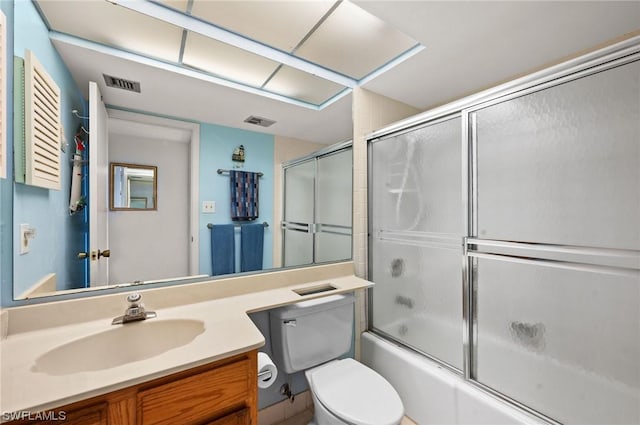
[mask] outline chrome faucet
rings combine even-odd
[[[125,315],[114,318],[111,325],[124,324],[135,321],[145,320],[149,318],[153,318],[157,316],[156,312],[152,311],[146,311],[141,301],[142,297],[139,293],[132,293],[126,298],[129,303],[129,307],[125,311]]]

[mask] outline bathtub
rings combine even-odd
[[[404,404],[406,415],[420,425],[451,424],[487,425],[546,424],[540,420],[525,413],[465,382],[462,377],[438,365],[434,362],[409,350],[398,346],[371,333],[363,333],[361,340],[361,361],[384,376],[398,392]]]

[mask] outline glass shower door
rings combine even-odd
[[[323,262],[350,259],[352,250],[352,241],[351,237],[352,223],[352,148],[319,157],[317,161],[317,185],[316,208],[315,262]]]
[[[283,263],[284,267],[310,264],[314,261],[313,243],[313,236],[315,185],[315,160],[310,160],[284,169],[284,209],[283,232]]]
[[[476,316],[475,357],[470,378],[555,420],[569,424],[640,423],[640,190],[640,62],[634,62],[475,110],[469,115],[476,134],[473,142],[477,165],[473,175],[477,176],[474,226],[469,248]]]
[[[375,141],[370,144],[370,240],[370,262],[369,279],[376,283],[371,292],[372,310],[371,324],[373,329],[457,369],[462,369],[462,243],[464,229],[462,195],[462,148],[461,117],[453,117],[429,123],[423,127]]]

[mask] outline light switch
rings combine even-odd
[[[29,252],[30,248],[29,249],[30,240],[35,237],[35,229],[31,228],[28,224],[20,224],[20,255],[26,254]]]
[[[203,201],[202,208],[202,213],[215,213],[215,201]]]

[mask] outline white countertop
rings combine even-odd
[[[324,280],[301,283],[232,296],[158,309],[150,302],[146,301],[147,309],[157,311],[157,318],[147,320],[184,319],[194,319],[204,321],[205,331],[189,343],[144,360],[128,363],[108,369],[55,376],[32,370],[38,357],[54,348],[71,341],[113,328],[110,318],[105,318],[9,334],[0,344],[1,377],[0,382],[0,413],[24,411],[35,412],[53,408],[105,393],[262,347],[266,340],[249,318],[248,313],[272,308],[308,299],[352,291],[368,287],[371,283],[354,276],[343,276]],[[319,286],[328,282],[338,289],[301,297],[291,289]],[[123,311],[127,304],[119,300]]]

